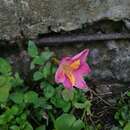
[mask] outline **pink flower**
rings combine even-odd
[[[86,62],[86,59],[88,55],[89,51],[89,49],[86,49],[84,50],[78,54],[72,57],[66,57],[61,60],[58,68],[55,75],[55,81],[58,83],[62,83],[66,88],[71,89],[74,87],[81,88],[79,89],[83,89],[88,86],[87,85],[83,78],[83,76],[84,76],[90,73],[91,71],[91,70]]]

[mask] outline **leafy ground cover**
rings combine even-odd
[[[96,115],[93,108],[95,103],[92,97],[98,95],[92,90],[82,90],[75,88],[71,90],[66,89],[61,84],[59,85],[54,82],[54,77],[57,67],[55,63],[55,54],[47,48],[41,52],[39,50],[33,42],[29,40],[27,51],[30,57],[31,61],[30,66],[30,70],[32,74],[31,77],[31,84],[36,87],[28,86],[23,80],[18,73],[13,71],[11,66],[7,60],[3,58],[0,58],[0,130],[105,130],[104,126],[99,120],[95,120],[94,117]],[[118,101],[113,112],[113,117],[114,123],[112,127],[111,125],[111,130],[130,130],[130,92],[125,92]],[[101,99],[101,101],[109,106],[105,100]],[[84,79],[88,80],[88,76]]]

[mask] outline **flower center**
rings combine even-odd
[[[75,86],[76,81],[75,77],[73,73],[73,71],[79,68],[80,64],[80,60],[77,60],[72,63],[70,64],[65,64],[61,67],[63,67],[63,71],[65,75],[66,75],[70,82],[71,82],[72,86]]]
[[[78,60],[80,59],[76,60],[72,63],[71,63],[70,67],[74,70],[78,69],[80,65],[80,60]]]

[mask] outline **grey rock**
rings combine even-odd
[[[103,43],[102,46],[101,46],[94,48],[91,49],[90,57],[92,57],[93,61],[92,60],[91,67],[92,71],[91,76],[94,77],[99,80],[106,81],[110,81],[130,82],[130,43],[127,41],[114,41],[110,42],[106,42],[106,49]],[[95,52],[95,56],[93,55],[92,55],[94,52],[94,50],[97,50],[95,51],[100,53],[96,53]],[[92,63],[96,61],[96,64],[94,64]]]
[[[126,28],[130,30],[130,20],[129,19],[125,19],[123,20],[125,24],[125,26],[128,27]]]
[[[81,28],[84,23],[91,23],[105,18],[106,19],[111,19],[117,21],[125,18],[129,18],[130,14],[130,8],[129,10],[130,5],[130,1],[128,0],[70,0],[64,0],[66,1],[60,0],[37,0],[39,1],[31,0],[20,0],[21,6],[22,15],[21,16],[24,20],[23,24],[24,28],[23,30],[27,30],[25,34],[29,36],[30,37],[34,37],[39,33],[44,33],[48,32],[48,26],[52,30],[56,32],[58,32],[62,30],[67,31],[74,30],[78,28]]]
[[[0,39],[5,39],[9,40],[11,38],[16,36],[20,31],[18,20],[20,18],[18,18],[16,3],[15,4],[14,0],[0,0]]]
[[[112,41],[108,41],[107,44],[106,44],[109,50],[115,50],[115,48],[117,52],[119,48],[118,47],[115,41],[113,39]]]
[[[45,33],[50,31],[48,30],[52,30],[58,32],[62,30],[68,31],[78,29],[76,28],[81,28],[83,24],[88,23],[92,23],[99,20],[104,19],[110,19],[116,21],[124,19],[129,19],[130,17],[130,1],[128,0],[70,0],[38,0],[1,0],[0,3],[0,28],[1,26],[0,35],[0,39],[2,38],[6,39],[7,38],[11,38],[23,31],[24,35],[28,37],[35,37],[40,33]]]

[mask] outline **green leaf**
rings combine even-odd
[[[85,125],[82,120],[78,119],[80,120],[75,121],[73,125],[73,130],[80,130],[85,127]]]
[[[22,120],[26,120],[27,118],[27,114],[26,113],[22,113],[20,117]]]
[[[69,111],[71,107],[71,103],[69,102],[61,102],[63,103],[61,108],[62,108],[64,112],[68,112]]]
[[[0,116],[0,124],[3,125],[8,123],[6,122],[10,122],[18,112],[19,110],[20,109],[16,106],[13,106],[1,115]]]
[[[12,80],[12,86],[17,87],[15,86],[19,86],[23,84],[23,81],[20,77],[18,73],[15,73],[14,78]]]
[[[100,130],[102,128],[98,128],[96,125],[97,128],[96,129],[91,126],[87,124],[86,123],[85,128],[84,130]],[[119,129],[118,128],[118,130],[119,130]]]
[[[55,123],[54,126],[55,124],[55,129],[58,130],[72,130],[72,126],[73,124],[76,120],[74,116],[70,114],[64,114],[62,115],[56,119]]]
[[[74,103],[74,106],[78,109],[85,109],[87,113],[87,114],[91,114],[91,102],[88,100],[87,100],[83,103],[77,103],[79,102]]]
[[[38,98],[38,94],[37,93],[33,91],[28,91],[30,92],[25,93],[24,98],[25,103],[31,103],[35,105],[36,103],[37,105]]]
[[[47,63],[44,67],[42,71],[44,78],[48,78],[48,77],[51,73],[51,64],[49,63]]]
[[[2,125],[6,124],[7,120],[5,119],[5,115],[3,114],[1,115],[0,116],[0,125]]]
[[[125,121],[121,119],[118,121],[121,126],[124,126]]]
[[[0,73],[5,74],[7,74],[11,72],[11,66],[10,65],[5,59],[1,58],[0,59]]]
[[[0,102],[6,102],[7,99],[9,95],[9,90],[10,92],[11,87],[8,83],[7,85],[5,85],[2,87],[0,87]]]
[[[113,130],[123,130],[121,128],[114,126],[110,129]]]
[[[32,62],[31,61],[30,68],[32,71],[35,67],[35,64]]]
[[[14,107],[13,105],[9,111],[7,111],[6,115],[8,113],[9,114],[16,115],[19,110],[18,106],[14,105]]]
[[[80,109],[84,109],[85,108],[85,104],[84,103],[80,103],[76,102],[77,103],[74,103],[75,108]]]
[[[23,103],[24,95],[24,94],[20,92],[16,92],[10,95],[10,99],[17,104],[22,104]]]
[[[25,127],[23,130],[33,130],[33,129],[32,125],[28,122],[26,122]]]
[[[75,120],[77,119],[73,116],[75,115],[67,114],[62,114],[61,116],[56,119],[55,124],[55,129],[58,130],[80,130],[85,127],[85,125],[82,120]]]
[[[1,129],[0,130],[8,130],[8,126],[6,125],[0,127]]]
[[[64,89],[62,92],[62,96],[65,101],[69,101],[73,100],[74,96],[73,90]]]
[[[123,130],[130,130],[130,122],[128,122],[125,126]]]
[[[12,79],[12,77],[8,76],[0,76],[0,87],[3,87],[5,85],[10,84],[10,82]]]
[[[43,125],[37,128],[35,129],[38,130],[46,130],[45,125]]]
[[[71,103],[69,102],[64,101],[60,96],[56,95],[56,96],[51,98],[51,102],[54,106],[55,104],[55,107],[60,108],[65,112],[68,112],[71,107]]]
[[[16,123],[20,125],[22,122],[21,123],[21,119],[22,118],[18,117],[15,119]]]
[[[92,64],[94,60],[92,59],[94,58],[89,56],[87,62],[90,64]]]
[[[47,62],[53,55],[53,53],[49,51],[44,51],[46,52],[42,52],[40,56],[36,56],[33,60],[33,62],[32,60],[33,64],[35,64],[42,65],[46,63],[44,62]]]
[[[86,97],[84,92],[80,90],[75,90],[74,88],[74,97],[73,102],[81,102],[82,103],[86,101]]]
[[[55,73],[57,69],[57,67],[53,65],[52,66],[52,74],[56,74]]]
[[[116,112],[114,116],[114,117],[117,121],[120,117],[120,113],[118,112]]]
[[[46,86],[44,88],[44,93],[45,97],[49,99],[50,98],[54,95],[55,91],[54,87],[51,85],[47,83],[45,84]]]
[[[42,58],[40,56],[36,56],[33,60],[32,63],[35,64],[42,65],[44,63]]]
[[[0,102],[6,102],[7,99],[9,95],[9,92],[11,88],[11,83],[12,77],[6,76],[0,76]]]
[[[55,53],[48,51],[43,52],[41,53],[41,57],[43,61],[43,63],[50,59],[54,54]]]
[[[128,91],[127,94],[128,97],[130,97],[130,91]]]
[[[46,99],[43,97],[39,97],[38,100],[37,104],[35,104],[35,108],[42,107],[40,108],[44,108],[47,104]]]
[[[20,130],[20,128],[16,125],[14,125],[9,128],[12,130]]]
[[[86,100],[85,103],[85,108],[88,115],[91,114],[91,104],[92,106],[91,102],[92,101]]]
[[[33,74],[33,78],[35,82],[36,81],[40,80],[44,77],[42,72],[38,71],[37,71]]]
[[[34,42],[29,40],[28,45],[28,52],[29,56],[34,57],[36,57],[38,54],[38,50]]]

